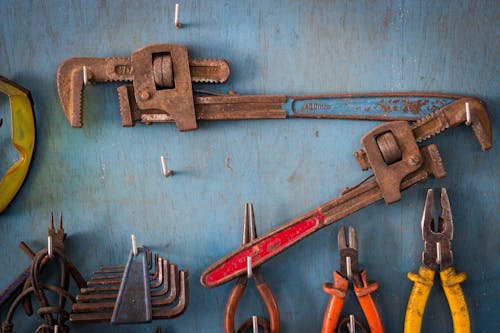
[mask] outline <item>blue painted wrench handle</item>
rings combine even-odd
[[[425,93],[373,93],[371,94],[322,95],[312,96],[293,96],[287,97],[287,102],[282,106],[288,117],[297,118],[324,118],[370,120],[390,121],[397,120],[415,120],[433,112],[465,96]]]

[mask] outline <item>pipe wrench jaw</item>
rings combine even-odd
[[[361,143],[368,162],[374,174],[376,181],[380,188],[385,201],[388,204],[401,200],[400,186],[402,179],[409,174],[417,170],[423,164],[423,159],[416,141],[408,122],[404,121],[396,121],[383,124],[370,131],[361,138]]]
[[[489,150],[492,146],[492,129],[490,120],[484,102],[478,98],[462,98],[440,109],[433,113],[423,117],[411,124],[411,128],[418,143],[428,139],[448,129],[464,124],[470,126],[473,130],[476,137],[483,151]]]
[[[189,59],[187,47],[181,45],[171,44],[154,44],[142,48],[132,53],[130,57],[116,58],[71,58],[64,61],[59,67],[57,73],[57,84],[59,98],[64,112],[71,126],[79,128],[83,126],[82,111],[83,88],[86,84],[102,82],[131,82],[132,84],[119,87],[118,90],[123,126],[134,126],[135,122],[140,121],[147,124],[155,122],[175,122],[180,131],[197,129],[192,83],[222,83],[228,80],[230,72],[228,63],[222,59]]]
[[[483,101],[477,99],[473,99],[469,104],[471,126],[480,144],[483,151],[489,150],[492,146],[492,132],[491,123],[487,114],[485,105]]]
[[[401,197],[400,190],[401,184],[405,177],[421,168],[427,163],[423,157],[418,145],[419,143],[436,135],[447,129],[464,124],[471,126],[480,144],[483,151],[492,147],[492,140],[491,123],[484,104],[481,100],[473,98],[462,98],[410,124],[404,121],[396,121],[380,125],[369,132],[361,138],[362,149],[355,152],[354,155],[362,170],[372,169],[376,180],[381,190],[384,200],[388,204],[398,201]],[[439,158],[438,165],[426,165],[437,172],[442,173],[441,178],[445,175]],[[437,179],[441,176],[434,174]]]
[[[134,70],[134,79],[133,83],[135,100],[139,109],[144,110],[159,110],[153,115],[144,114],[141,120],[146,122],[150,120],[158,121],[174,119],[179,130],[184,131],[197,129],[197,126],[188,54],[187,47],[173,44],[157,44],[144,47],[132,53],[131,60]]]

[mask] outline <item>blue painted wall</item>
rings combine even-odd
[[[167,332],[222,332],[224,306],[232,283],[208,291],[197,282],[202,271],[211,263],[240,245],[244,202],[254,202],[259,233],[265,232],[337,195],[343,187],[355,184],[367,175],[360,171],[351,153],[359,147],[359,138],[377,123],[336,120],[288,120],[200,123],[200,130],[180,134],[172,123],[121,128],[115,83],[85,88],[83,129],[70,129],[57,98],[55,75],[58,65],[69,56],[128,56],[131,51],[151,43],[180,43],[188,46],[193,57],[223,57],[231,63],[231,81],[212,90],[245,93],[311,94],[332,92],[421,91],[456,93],[478,96],[486,101],[493,125],[494,146],[499,140],[499,7],[497,1],[194,1],[181,1],[181,19],[186,28],[177,31],[173,26],[174,1],[6,1],[0,4],[0,73],[31,89],[35,103],[38,128],[37,150],[29,176],[11,207],[0,218],[0,289],[30,262],[16,244],[24,239],[35,251],[44,246],[50,210],[63,211],[68,238],[66,251],[87,279],[97,266],[125,263],[130,246],[130,233],[135,233],[139,241],[190,271],[191,290],[189,310],[179,318],[140,327],[113,327],[98,325],[72,325],[72,332],[151,332],[158,323]],[[473,333],[499,331],[498,306],[500,273],[498,229],[500,156],[497,147],[483,154],[470,129],[462,126],[432,140],[439,146],[449,177],[412,188],[403,195],[403,200],[390,206],[376,204],[312,236],[263,266],[263,271],[280,304],[283,332],[319,332],[328,297],[322,290],[322,283],[332,279],[332,270],[339,268],[336,235],[340,225],[355,225],[360,236],[360,261],[380,287],[375,296],[388,332],[402,332],[406,303],[412,286],[405,274],[418,269],[421,254],[420,219],[427,186],[447,186],[456,223],[453,244],[456,271],[466,271],[469,277],[463,285],[470,312]],[[424,332],[452,332],[452,322],[442,290],[438,282],[430,295],[423,327]],[[237,322],[265,310],[254,288],[248,291],[237,314]],[[39,319],[23,320],[20,314],[16,318],[17,332],[33,331]],[[165,155],[177,175],[166,180],[161,174],[160,155]],[[345,309],[360,315],[359,305],[350,297]],[[1,140],[7,140],[8,132],[0,127]],[[2,115],[6,110],[5,99],[1,101]]]

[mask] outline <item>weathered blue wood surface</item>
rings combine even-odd
[[[115,84],[91,86],[85,90],[84,129],[70,129],[56,95],[55,71],[63,59],[75,56],[126,56],[143,45],[161,42],[186,44],[194,57],[223,57],[231,63],[232,76],[228,84],[215,89],[252,93],[320,94],[329,92],[426,91],[475,95],[486,100],[493,124],[494,149],[483,154],[469,127],[453,129],[433,140],[439,146],[449,177],[418,186],[404,193],[402,201],[388,207],[380,202],[314,235],[263,266],[263,271],[280,305],[283,332],[319,332],[328,297],[321,288],[339,265],[335,238],[340,225],[355,225],[360,237],[360,262],[381,286],[375,296],[388,332],[402,332],[406,303],[412,286],[405,274],[418,269],[421,254],[420,221],[426,186],[447,186],[454,215],[455,231],[453,245],[456,269],[469,275],[463,286],[470,311],[473,332],[494,332],[499,330],[498,307],[500,277],[498,228],[499,198],[499,109],[499,1],[207,1],[182,1],[180,17],[186,28],[175,30],[173,23],[174,1],[2,1],[0,6],[0,73],[31,89],[36,106],[38,133],[37,149],[29,177],[11,207],[0,218],[0,289],[30,262],[16,244],[23,239],[36,250],[44,245],[50,210],[63,211],[68,234],[67,253],[87,278],[100,265],[125,264],[130,248],[130,234],[135,233],[139,241],[191,271],[190,308],[179,318],[142,327],[116,327],[97,325],[72,325],[72,332],[150,332],[159,323],[166,332],[222,332],[224,306],[232,283],[213,290],[203,289],[198,282],[199,275],[207,266],[240,244],[244,201],[254,202],[259,235],[337,195],[343,187],[355,184],[366,176],[360,171],[351,153],[359,147],[359,138],[376,123],[339,120],[290,120],[200,123],[200,130],[180,134],[172,123],[121,128]],[[441,288],[437,282],[428,301],[423,327],[423,332],[452,332],[451,317]],[[254,314],[264,314],[264,306],[253,288],[248,289],[237,315],[237,323]],[[23,320],[23,314],[16,316],[16,332],[32,331],[38,318]],[[161,174],[160,155],[165,155],[177,175],[166,180]],[[360,307],[351,296],[345,309],[360,316]],[[3,141],[8,132],[0,128]]]

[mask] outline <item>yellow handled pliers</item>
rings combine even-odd
[[[467,305],[460,285],[466,278],[466,273],[456,273],[453,264],[453,257],[451,249],[451,241],[453,237],[453,223],[450,205],[446,189],[442,187],[440,196],[441,210],[438,226],[438,232],[434,231],[434,221],[432,213],[434,193],[432,189],[428,189],[421,223],[422,235],[424,242],[424,249],[422,253],[422,264],[418,273],[408,273],[408,277],[414,284],[407,306],[404,328],[404,333],[419,333],[427,300],[433,284],[436,264],[440,266],[440,278],[450,309],[455,333],[465,333],[470,332],[470,320]]]
[[[19,158],[7,171],[0,181],[0,213],[4,211],[20,189],[28,172],[35,146],[35,123],[32,100],[29,91],[24,88],[5,78],[0,75],[0,91],[9,97],[11,112],[11,126],[12,144],[19,154]]]

